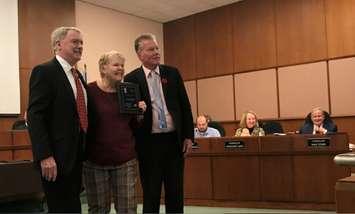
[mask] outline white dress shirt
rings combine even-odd
[[[75,99],[77,96],[77,90],[74,77],[71,70],[73,67],[64,59],[61,56],[57,55],[55,56],[58,61],[62,67],[69,81],[73,91]],[[85,103],[87,107],[87,93],[84,86],[83,85],[81,81],[79,81],[83,90],[84,93]]]
[[[142,65],[142,67],[144,71],[147,82],[152,104],[152,133],[160,133],[171,132],[175,130],[175,129],[172,117],[167,108],[163,91],[161,83],[161,81],[159,81],[159,87],[163,105],[166,120],[167,124],[167,128],[163,129],[159,128],[158,110],[159,111],[156,101],[152,99],[153,89],[148,80],[149,77],[150,79],[149,73],[152,71]],[[160,75],[159,65],[153,71]]]

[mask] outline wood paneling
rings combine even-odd
[[[355,78],[355,71],[354,73],[355,65],[355,57],[351,58],[333,60],[329,61],[329,70],[330,96],[332,115],[337,116],[355,115],[355,100],[350,98],[354,96],[355,92],[355,86],[354,82]]]
[[[349,137],[349,142],[353,144],[355,144],[355,129],[353,128],[355,123],[355,117],[351,116],[353,117],[341,117],[333,118],[333,120],[337,126],[339,132],[343,132],[348,133]]]
[[[355,198],[355,176],[352,176],[342,179],[337,182],[335,187],[336,191],[336,212],[339,213],[355,213],[355,208],[354,204]]]
[[[5,160],[33,160],[31,148],[30,144],[30,139],[27,130],[16,130],[14,131],[0,132],[0,161]],[[1,146],[7,146],[8,148],[2,151],[1,150]]]
[[[29,86],[28,88],[30,73],[33,67],[48,60],[53,57],[53,53],[50,39],[51,33],[56,27],[63,26],[75,26],[75,1],[73,0],[54,1],[42,0],[35,1],[19,1],[19,42],[20,72],[21,114],[23,114],[27,107],[28,102]]]
[[[189,175],[188,179],[185,175],[185,180],[184,187],[185,189],[184,194],[184,198],[207,199],[212,199],[212,184],[211,167],[211,163],[210,158],[206,157],[191,157],[186,159],[185,166],[185,174]]]
[[[236,72],[266,68],[276,66],[276,45],[275,28],[274,5],[274,0],[249,0],[245,1],[239,2],[233,6],[233,35],[234,53],[235,57],[234,61],[235,65],[235,72]]]
[[[29,92],[29,81],[31,73],[31,69],[21,68],[20,69],[20,90],[21,100],[20,98],[21,104],[21,109],[22,115],[27,109]]]
[[[258,71],[254,72],[242,73],[234,75],[235,89],[236,118],[240,119],[243,113],[248,110],[252,110],[255,111],[260,119],[265,118],[277,118],[278,114],[276,74],[276,69],[269,69],[267,70]],[[267,102],[267,108],[264,107]]]
[[[0,132],[0,146],[5,146],[12,145],[12,137],[11,132]]]
[[[12,129],[12,127],[13,123],[18,119],[15,117],[2,117],[4,118],[0,118],[0,132],[3,131],[8,131]],[[3,101],[1,102],[5,102],[7,101]]]
[[[326,62],[320,62],[318,63],[313,63],[279,68],[278,72],[279,88],[280,116],[282,118],[287,118],[291,117],[296,118],[304,117],[315,107],[322,107],[324,110],[329,111],[328,87]]]
[[[0,151],[0,161],[9,161],[13,160],[13,155],[12,151]]]
[[[232,75],[228,76],[225,76],[206,79],[202,79],[197,81],[198,100],[198,114],[207,114],[211,116],[214,120],[219,121],[227,121],[234,120],[234,105],[233,82],[233,76]]]
[[[196,15],[195,14],[196,26],[195,28],[196,32],[196,70],[197,78],[207,77],[233,73],[233,69],[232,22],[231,23],[232,15],[232,11],[230,6],[227,6],[207,11]]]
[[[276,0],[276,17],[277,59],[278,65],[283,65],[306,62],[324,59],[327,57],[327,48],[325,23],[324,4],[324,0]]]
[[[24,149],[22,150],[15,150],[14,152],[14,156],[13,160],[33,160],[33,158],[32,151],[28,149]]]
[[[196,119],[197,115],[197,90],[196,81],[186,81],[185,83],[185,87],[188,95],[192,110],[194,120]]]
[[[195,20],[193,15],[188,17],[184,18],[170,22],[164,24],[164,56],[165,64],[171,65],[177,67],[181,73],[184,80],[187,80],[196,78],[195,63],[195,39],[194,28]]]
[[[261,170],[262,182],[261,186],[262,198],[263,201],[289,201],[292,199],[294,190],[293,191],[292,174],[293,170],[291,166],[292,166],[292,158],[289,156],[266,156],[260,158],[261,162]],[[275,188],[275,186],[278,187],[280,188]]]
[[[51,33],[56,27],[63,26],[75,26],[75,1],[73,0],[54,1],[42,0],[38,0],[34,1],[19,1],[19,29],[20,51],[20,68],[31,68],[35,65],[46,61],[53,56],[50,38]]]
[[[213,177],[214,195],[215,195],[214,199],[219,200],[231,200],[244,201],[242,200],[253,201],[260,200],[260,185],[258,181],[259,179],[259,161],[257,156],[239,156],[237,157],[214,157],[212,165],[213,169]]]
[[[14,130],[13,132],[12,130],[13,141],[13,145],[30,145],[31,143],[28,131],[26,130]]]
[[[332,172],[335,164],[333,161],[333,157],[329,157],[328,155],[310,156],[304,155],[306,156],[300,156],[294,157],[294,179],[295,201],[304,201],[312,202],[316,201],[325,202],[329,202],[334,201],[334,185],[336,181],[333,176]]]
[[[326,27],[327,31],[328,51],[328,57],[332,58],[355,54],[355,20],[354,16],[355,6],[355,0],[325,0]]]
[[[75,26],[75,0],[52,1],[44,0],[38,0],[34,1],[19,1],[18,5],[19,11],[19,46],[20,74],[21,114],[25,111],[27,107],[29,90],[28,83],[31,70],[37,64],[42,63],[50,59],[53,55],[50,39],[51,32],[57,27],[62,26]],[[16,120],[16,116],[12,118],[0,118],[0,130],[10,130],[12,123]]]

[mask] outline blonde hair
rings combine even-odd
[[[98,62],[100,74],[103,70],[104,65],[105,65],[109,64],[110,60],[111,57],[113,56],[117,56],[118,58],[123,60],[124,62],[125,60],[125,59],[122,54],[121,54],[118,52],[114,50],[107,52],[101,55],[101,56]]]
[[[54,53],[58,52],[57,51],[56,46],[57,42],[59,42],[64,39],[70,30],[72,30],[81,33],[81,30],[79,28],[73,27],[69,27],[61,26],[63,27],[59,27],[54,30],[51,35],[51,42]]]
[[[248,112],[249,113],[253,115],[254,115],[256,122],[255,127],[259,127],[258,120],[256,113],[250,110],[246,111],[242,114],[242,115],[239,125],[240,128],[247,128],[246,122],[247,116]]]

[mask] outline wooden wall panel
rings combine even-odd
[[[257,156],[231,156],[229,157],[216,157],[212,159],[212,169],[214,169],[212,173],[212,179],[214,188],[215,186],[214,195],[214,200],[237,200],[256,201],[261,199],[260,183],[258,182],[260,175],[259,171],[260,166],[259,164],[259,160]]]
[[[355,99],[353,99],[355,92],[355,71],[354,73],[355,65],[355,58],[348,58],[346,59],[342,59],[329,61],[329,69],[330,91],[330,95],[332,114],[334,116],[355,115]]]
[[[276,45],[275,28],[274,5],[274,0],[248,0],[234,4],[233,11],[234,18],[233,19],[233,25],[234,53],[235,57],[234,61],[235,65],[235,72],[266,68],[276,66]]]
[[[225,6],[195,15],[196,24],[195,28],[196,34],[196,70],[197,78],[209,77],[213,76],[233,73],[233,64],[232,21],[231,23],[232,15],[232,10],[231,6]]]
[[[196,78],[195,65],[195,42],[194,25],[195,23],[193,15],[188,17],[184,18],[170,22],[164,24],[164,59],[166,64],[178,67],[184,80],[190,80]]]
[[[0,132],[4,131],[8,131],[12,129],[12,127],[13,123],[18,119],[14,117],[2,117],[4,118],[0,118]]]
[[[219,121],[229,121],[234,120],[234,105],[233,82],[233,75],[227,75],[229,76],[215,77],[216,78],[202,79],[197,81],[198,101],[198,114],[207,114],[211,116],[214,120]]]
[[[355,0],[325,0],[326,27],[327,31],[328,51],[328,57],[332,58],[355,54],[355,20],[354,16],[355,6]]]
[[[62,26],[75,26],[75,0],[52,1],[44,0],[37,0],[35,1],[19,1],[19,28],[20,50],[20,68],[31,68],[35,65],[44,62],[53,56],[50,39],[51,32],[57,27]]]
[[[261,198],[265,201],[292,201],[294,191],[293,190],[292,178],[293,170],[290,166],[292,166],[292,158],[288,156],[264,156],[260,158],[260,165],[262,174],[261,175],[262,179],[261,188],[261,192],[264,193]],[[274,188],[276,183],[279,188]],[[270,175],[275,175],[271,177]]]
[[[29,93],[29,82],[31,73],[31,69],[21,68],[20,69],[20,93],[21,97],[20,102],[21,100],[21,107],[22,117],[24,113],[27,110]]]
[[[7,146],[12,145],[12,136],[10,132],[4,132],[0,131],[0,147],[3,146]],[[0,161],[9,161],[13,159],[13,152],[10,150],[0,150]]]
[[[235,87],[236,118],[240,119],[243,113],[247,110],[252,110],[256,112],[259,118],[278,118],[278,112],[276,80],[276,69],[269,69],[267,70],[258,71],[254,72],[242,73],[234,75]]]
[[[184,180],[185,178],[184,187],[184,198],[207,199],[212,199],[212,184],[211,161],[209,157],[188,157],[185,162],[185,175]]]
[[[349,142],[353,144],[355,144],[355,131],[354,127],[355,121],[355,117],[353,116],[351,117],[339,117],[333,118],[333,120],[338,127],[338,131],[340,132],[344,132],[348,133],[349,137]]]
[[[13,132],[12,130],[13,140],[13,144],[16,145],[29,145],[31,144],[30,139],[30,138],[29,134],[27,130],[14,130]]]
[[[56,27],[63,26],[75,26],[75,0],[52,1],[44,0],[37,0],[35,1],[19,1],[18,8],[19,6],[19,49],[20,73],[21,113],[22,116],[27,107],[28,97],[28,82],[31,70],[35,65],[48,60],[53,56],[50,39],[50,34]],[[9,130],[13,122],[18,117],[9,118],[0,118],[0,130]]]
[[[327,48],[325,24],[324,4],[324,0],[276,0],[276,9],[277,53],[277,57],[278,65],[283,65],[306,62],[311,62],[316,60],[325,59],[327,56]]]
[[[14,153],[14,160],[33,160],[33,155],[31,150],[29,149],[22,149],[24,150],[20,149],[22,150],[15,150]]]
[[[307,155],[303,156],[294,156],[294,181],[295,201],[306,202],[318,201],[326,203],[327,202],[334,202],[334,187],[330,189],[335,183],[334,175],[332,174],[335,163],[333,161],[333,157],[329,157],[328,155],[324,155],[314,156]]]
[[[295,117],[302,118],[313,108],[318,106],[321,107],[327,111],[329,111],[328,94],[327,69],[326,62],[318,62],[320,63],[315,63],[293,66],[279,68],[278,72],[279,82],[280,117],[283,118]]]
[[[0,146],[7,146],[12,145],[12,137],[11,132],[0,132]]]
[[[197,90],[196,81],[187,81],[184,83],[188,95],[192,110],[194,120],[196,119],[197,115]]]

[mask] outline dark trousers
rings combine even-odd
[[[81,213],[81,206],[80,195],[82,184],[82,164],[78,162],[76,167],[74,168],[70,174],[66,175],[61,175],[57,176],[56,182],[48,181],[42,177],[42,184],[45,194],[47,202],[48,210],[49,213]]]
[[[164,184],[166,213],[183,213],[183,182],[184,160],[180,145],[177,141],[176,133],[169,133],[165,134],[152,134],[150,138],[147,141],[137,145],[137,149],[141,182],[143,191],[143,213],[159,213],[161,190],[162,184]]]
[[[45,194],[49,213],[81,213],[81,207],[80,194],[82,190],[82,163],[84,156],[83,157],[84,152],[85,140],[86,135],[81,131],[79,135],[79,140],[77,153],[76,158],[77,159],[73,168],[69,173],[63,174],[59,171],[55,182],[45,180],[43,177],[41,177],[43,189]]]

